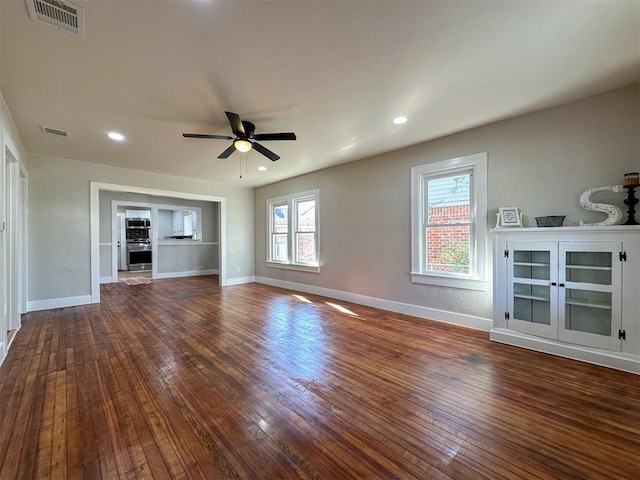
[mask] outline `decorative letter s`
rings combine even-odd
[[[594,203],[589,200],[592,194],[604,191],[610,191],[618,193],[622,192],[622,185],[614,185],[612,186],[596,187],[585,191],[580,197],[580,205],[587,210],[596,211],[605,213],[609,216],[604,221],[597,223],[585,223],[580,220],[580,226],[605,226],[614,225],[621,217],[621,210],[617,207],[613,205],[600,203]]]

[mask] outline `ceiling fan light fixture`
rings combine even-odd
[[[265,141],[292,140],[297,140],[296,136],[294,132],[264,133],[254,135],[255,129],[255,125],[248,121],[243,121],[236,113],[225,111],[230,124],[232,132],[236,137],[223,135],[188,133],[183,133],[183,137],[188,138],[201,138],[231,140],[233,143],[216,158],[225,159],[236,151],[243,153],[253,150],[273,161],[280,160],[279,156],[258,142]]]
[[[244,153],[249,151],[250,149],[251,151],[252,146],[251,142],[241,139],[239,139],[234,141],[234,145],[235,149],[239,151]]]

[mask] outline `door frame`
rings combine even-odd
[[[114,280],[117,280],[119,270],[125,270],[126,264],[126,236],[125,213],[120,212],[116,212],[116,233],[117,241],[116,239],[115,257],[117,258],[115,270],[112,264],[112,276]]]
[[[219,203],[220,207],[218,222],[219,242],[219,283],[221,287],[227,285],[226,232],[226,197],[174,191],[169,191],[157,189],[91,181],[90,186],[90,228],[91,248],[90,252],[91,268],[91,303],[100,303],[100,249],[99,236],[100,216],[99,207],[100,191],[107,191],[127,193],[134,193],[182,199],[203,201]]]
[[[119,275],[118,271],[121,265],[122,255],[127,255],[126,228],[125,222],[126,218],[125,213],[117,212],[120,207],[129,207],[140,210],[148,210],[151,215],[151,225],[150,238],[152,249],[152,278],[156,278],[157,274],[157,243],[153,234],[157,219],[153,218],[154,210],[154,203],[122,200],[111,200],[111,207],[112,231],[110,246],[111,244],[111,270],[110,281],[114,282],[118,281]],[[118,252],[118,242],[120,242],[120,252]],[[118,230],[120,230],[120,236],[118,236]]]
[[[20,152],[11,137],[7,129],[2,127],[2,151],[0,173],[0,240],[0,281],[2,285],[0,297],[0,362],[8,348],[7,330],[19,330],[21,326],[21,316],[26,310],[27,288],[26,275],[27,261],[26,257],[27,247],[27,231],[26,212],[27,190],[27,173],[21,160]]]

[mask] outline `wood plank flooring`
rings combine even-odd
[[[640,377],[630,374],[490,342],[485,333],[256,284],[219,288],[216,277],[157,280],[148,285],[127,286],[121,282],[102,286],[102,304],[28,313],[0,372],[0,479],[68,478],[73,479],[437,479],[640,479]],[[351,313],[338,310],[326,302],[346,307]]]

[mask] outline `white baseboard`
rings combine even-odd
[[[11,340],[8,341],[7,346],[7,352],[15,340],[16,337],[22,326],[21,323],[16,330],[15,334],[12,336]]]
[[[101,277],[100,280],[100,284],[104,284],[117,282],[118,281],[117,279],[113,279],[113,277],[109,276],[111,277]]]
[[[320,287],[263,277],[256,277],[256,282],[283,288],[324,296],[335,299],[409,315],[484,331],[490,331],[494,322],[490,319],[452,312],[421,306],[372,297]]]
[[[4,340],[0,345],[0,367],[8,354],[11,346],[15,340],[19,331],[20,330],[22,325],[19,325],[15,333],[10,340],[7,337],[6,350]]]
[[[84,305],[93,303],[91,295],[82,295],[84,296],[69,297],[32,301],[28,302],[28,312],[45,310],[49,309],[60,308]]]
[[[582,361],[584,362],[626,371],[631,373],[640,374],[640,357],[635,355],[626,354],[619,352],[615,352],[568,344],[552,340],[536,337],[505,329],[492,329],[490,333],[490,339],[494,341],[527,349]]]
[[[249,276],[247,277],[240,277],[227,279],[227,280],[224,286],[228,286],[244,284],[249,283],[254,283],[257,281],[255,276]]]
[[[210,275],[219,274],[219,269],[209,269],[207,270],[200,270],[177,272],[168,272],[158,273],[154,278],[162,279],[173,278]]]

